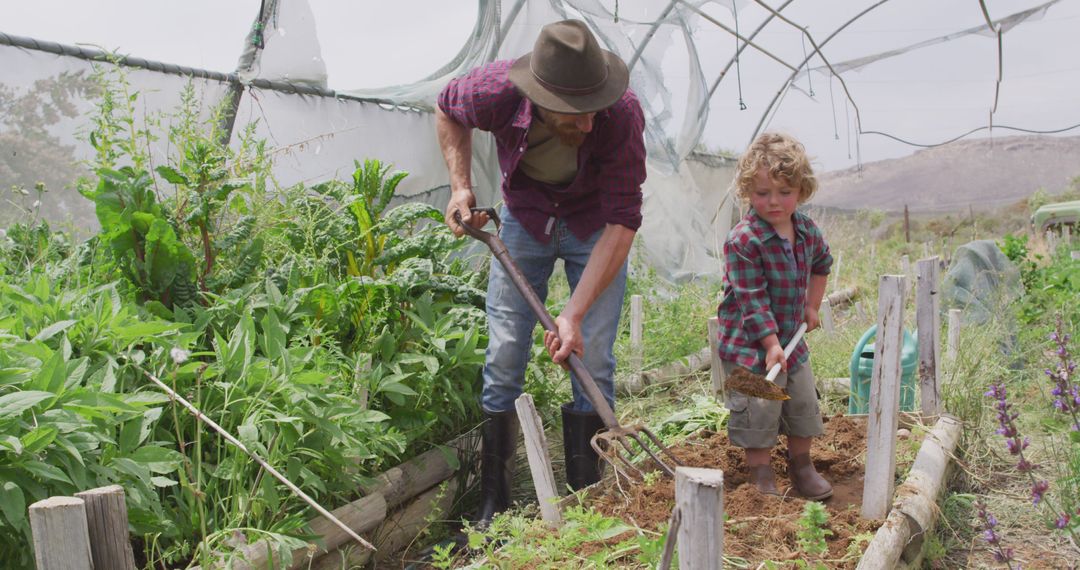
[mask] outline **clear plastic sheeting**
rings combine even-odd
[[[13,186],[31,190],[31,195],[17,205],[30,207],[37,199],[32,190],[41,182],[46,192],[31,213],[85,236],[97,230],[98,224],[93,205],[77,192],[77,180],[92,175],[83,164],[96,153],[89,141],[92,117],[98,112],[98,85],[94,78],[96,72],[107,74],[116,72],[115,66],[90,62],[82,59],[0,45],[0,69],[6,70],[0,81],[0,188],[6,194]],[[147,141],[155,164],[165,164],[168,156],[168,133],[185,89],[191,88],[203,119],[208,119],[213,107],[222,101],[228,90],[227,84],[217,81],[129,68],[123,73],[129,93],[139,93],[131,104],[136,123],[148,130],[140,139]],[[0,227],[5,227],[24,212],[7,208],[0,211]]]
[[[0,159],[0,189],[47,178],[49,215],[89,226],[94,217],[89,204],[74,193],[74,180],[87,173],[77,163],[91,154],[86,135],[94,99],[88,90],[67,89],[58,114],[39,105],[52,96],[47,81],[75,82],[74,73],[90,73],[86,44],[138,58],[126,67],[131,89],[140,93],[138,114],[169,116],[188,81],[172,63],[219,72],[191,81],[205,110],[225,101],[238,103],[233,139],[249,124],[271,145],[279,185],[310,184],[350,176],[355,161],[375,157],[409,172],[398,199],[423,200],[442,208],[448,197],[447,174],[435,137],[432,111],[437,93],[449,79],[490,60],[517,57],[530,51],[542,25],[568,17],[585,20],[604,46],[620,55],[631,67],[631,84],[645,109],[648,176],[638,254],[661,275],[677,280],[720,275],[719,249],[737,206],[727,194],[734,169],[718,154],[738,155],[759,131],[782,129],[804,142],[819,172],[857,166],[864,162],[909,154],[917,144],[933,144],[969,134],[1001,136],[1015,131],[1074,134],[1080,119],[1075,94],[1080,87],[1076,64],[1062,55],[1080,52],[1080,35],[1075,34],[1080,2],[1036,0],[968,2],[861,0],[839,3],[784,0],[482,0],[452,3],[418,0],[385,3],[271,0],[210,5],[204,0],[169,7],[130,2],[84,3],[68,11],[48,0],[0,16],[0,45],[13,35],[67,44],[71,50],[8,42],[0,47],[0,97],[40,106],[29,113],[0,105],[0,141],[13,152]],[[491,137],[479,132],[474,137],[474,180],[481,206],[499,201],[500,172]],[[424,58],[414,79],[390,85],[365,71]],[[155,126],[155,160],[165,160],[167,119]],[[388,31],[369,41],[350,24],[360,22]]]

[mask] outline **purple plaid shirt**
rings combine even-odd
[[[828,275],[833,261],[828,246],[816,224],[801,211],[794,214],[795,244],[780,237],[769,223],[761,219],[753,209],[731,230],[724,245],[725,262],[724,295],[718,310],[719,328],[719,355],[723,360],[735,363],[755,373],[764,374],[765,350],[759,340],[771,334],[777,334],[782,346],[787,344],[805,318],[806,298],[810,275]],[[805,340],[800,342],[788,360],[789,370],[807,361],[808,349]]]
[[[438,105],[444,113],[463,126],[491,132],[495,138],[502,177],[502,194],[506,205],[532,236],[543,244],[551,241],[550,229],[556,219],[564,219],[571,232],[580,239],[585,239],[608,224],[619,224],[636,231],[641,224],[642,184],[645,179],[644,116],[636,95],[630,89],[612,106],[596,114],[593,128],[578,151],[578,172],[573,181],[564,187],[534,181],[516,168],[526,149],[526,136],[533,117],[533,104],[520,94],[507,77],[513,60],[492,62],[450,81],[438,97]]]

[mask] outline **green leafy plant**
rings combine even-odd
[[[798,522],[800,529],[798,533],[798,544],[805,554],[819,556],[828,552],[826,538],[834,533],[826,528],[828,521],[828,513],[822,504],[815,501],[808,501],[804,507],[803,513]]]

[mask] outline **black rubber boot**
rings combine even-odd
[[[519,427],[516,411],[493,413],[485,411],[485,422],[482,427],[481,483],[482,502],[475,521],[477,528],[486,529],[494,516],[510,506],[512,482]]]
[[[602,468],[602,463],[597,453],[591,446],[591,438],[599,431],[605,427],[598,414],[594,412],[584,412],[572,410],[572,403],[562,405],[563,433],[567,484],[575,491],[582,489],[600,480]]]

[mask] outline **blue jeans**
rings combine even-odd
[[[485,411],[493,413],[515,410],[514,403],[523,390],[525,372],[533,342],[533,332],[538,320],[500,263],[493,256],[486,299],[489,333],[489,339],[483,376],[482,405]],[[602,234],[602,229],[583,241],[573,235],[562,220],[556,220],[552,227],[552,240],[546,244],[536,241],[505,208],[499,212],[503,222],[500,235],[510,254],[542,301],[546,300],[549,280],[557,259],[563,259],[568,282],[572,292],[576,288],[593,248]],[[582,323],[584,346],[583,361],[608,403],[614,408],[614,386],[615,360],[613,350],[626,287],[627,267],[625,261],[618,274],[590,308]],[[578,380],[572,373],[573,410],[591,412],[593,407],[579,386]]]

